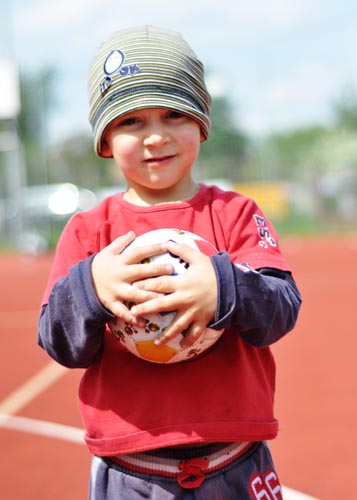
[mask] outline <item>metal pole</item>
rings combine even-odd
[[[22,189],[25,184],[25,172],[23,156],[20,150],[20,143],[16,128],[16,121],[13,119],[3,120],[4,130],[0,136],[0,151],[4,161],[4,195],[5,204],[4,209],[5,213],[4,222],[4,232],[5,240],[12,246],[18,246],[23,230],[23,216],[21,202],[21,195]]]

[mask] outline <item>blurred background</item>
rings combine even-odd
[[[41,424],[58,423],[81,427],[75,400],[80,373],[70,370],[60,373],[58,380],[48,380],[47,369],[58,371],[35,343],[39,305],[53,258],[53,251],[64,224],[73,213],[91,207],[104,197],[125,187],[115,163],[95,157],[88,118],[87,73],[92,57],[103,40],[116,29],[147,23],[180,31],[206,66],[207,81],[213,100],[211,138],[203,145],[193,173],[196,179],[241,192],[254,198],[273,222],[280,234],[282,247],[294,271],[304,300],[296,332],[273,347],[278,365],[277,402],[281,433],[272,446],[284,484],[326,500],[349,498],[356,487],[356,455],[350,443],[356,441],[356,389],[355,354],[357,349],[353,311],[357,300],[357,3],[353,0],[252,0],[245,2],[222,0],[134,0],[126,3],[112,0],[62,0],[55,5],[47,0],[0,0],[0,310],[2,347],[0,361],[3,372],[0,389],[0,436],[7,451],[0,468],[1,497],[7,500],[64,500],[77,500],[86,496],[89,456],[84,446],[63,441],[53,439],[34,430]],[[39,468],[32,451],[45,458]],[[22,481],[13,480],[22,469]]]
[[[16,246],[27,252],[40,252],[53,247],[66,220],[76,211],[88,208],[106,195],[122,187],[122,180],[114,162],[97,158],[93,152],[87,102],[87,70],[95,51],[110,32],[123,27],[144,24],[155,24],[180,31],[206,65],[208,85],[213,98],[212,115],[213,126],[210,140],[203,145],[194,173],[197,179],[222,185],[253,197],[275,224],[280,234],[355,229],[357,216],[357,31],[355,27],[357,5],[353,0],[307,1],[280,0],[242,2],[190,1],[137,0],[124,5],[113,0],[62,0],[54,10],[47,0],[2,0],[0,4],[0,245],[4,248]]]

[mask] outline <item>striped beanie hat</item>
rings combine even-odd
[[[210,109],[211,99],[204,82],[204,67],[191,48],[179,33],[152,26],[143,26],[115,32],[103,43],[97,52],[89,68],[88,86],[90,111],[89,120],[92,125],[95,151],[100,156],[108,156],[102,150],[102,141],[106,129],[113,120],[129,112],[145,108],[163,108],[174,109],[190,116],[198,122],[205,139],[208,137],[210,128]]]

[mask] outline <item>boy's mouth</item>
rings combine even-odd
[[[161,156],[158,156],[147,158],[143,162],[149,165],[158,165],[158,166],[168,162],[174,158],[176,156],[174,155],[165,155]]]

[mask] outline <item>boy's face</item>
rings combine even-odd
[[[191,179],[191,169],[198,155],[202,138],[199,124],[194,120],[178,111],[162,108],[145,108],[127,114],[112,122],[106,131],[102,149],[111,153],[116,163],[120,168],[126,179],[129,188],[140,189],[167,190],[184,184]]]

